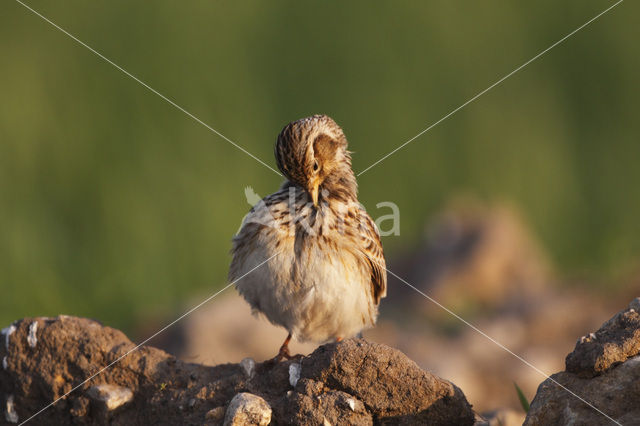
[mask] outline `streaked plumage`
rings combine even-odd
[[[229,279],[234,281],[278,252],[275,257],[236,283],[236,288],[256,312],[264,314],[269,321],[286,329],[298,340],[321,342],[350,337],[375,324],[380,299],[386,295],[386,267],[381,244],[376,225],[357,200],[357,186],[345,137],[341,128],[328,116],[317,115],[290,123],[279,134],[275,148],[276,162],[287,180],[277,192],[266,197],[251,209],[234,239]]]

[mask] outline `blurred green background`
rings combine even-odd
[[[64,313],[93,317],[125,330],[145,317],[159,317],[179,310],[196,295],[208,295],[225,283],[231,238],[248,208],[243,190],[249,184],[262,196],[274,191],[282,179],[12,0],[0,4],[0,323],[26,316]],[[350,141],[356,171],[360,171],[613,3],[591,0],[520,2],[322,2],[224,2],[31,1],[29,5],[274,167],[272,148],[277,133],[286,122],[315,113],[327,113],[343,126]],[[359,178],[361,200],[376,217],[376,202],[393,201],[401,208],[401,236],[384,239],[387,256],[392,258],[421,239],[425,222],[456,194],[468,194],[484,200],[505,200],[519,208],[563,278],[588,277],[587,281],[606,286],[619,285],[637,269],[640,256],[640,158],[638,4],[629,0]]]

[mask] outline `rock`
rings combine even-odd
[[[424,240],[414,251],[394,261],[391,269],[411,283],[454,311],[463,313],[468,309],[480,306],[494,308],[505,305],[526,305],[527,301],[545,291],[550,273],[549,262],[518,212],[506,205],[487,205],[477,200],[462,198],[454,201],[431,221],[427,223]],[[394,297],[388,304],[404,309],[414,298],[415,292],[404,285],[389,288]],[[388,311],[394,306],[382,307]]]
[[[566,370],[585,377],[592,377],[606,371],[610,368],[640,353],[640,308],[640,298],[636,298],[627,309],[620,312],[603,324],[601,328],[594,333],[579,339],[574,350],[566,357]]]
[[[19,419],[19,418],[15,410],[14,399],[13,395],[9,395],[6,399],[5,416],[6,421],[10,423],[18,423]]]
[[[435,424],[473,424],[473,411],[461,391],[456,386],[421,369],[401,352],[386,346],[357,339],[322,346],[308,356],[296,361],[232,364],[209,366],[184,362],[156,348],[145,346],[138,348],[121,332],[88,319],[60,316],[56,318],[30,318],[17,321],[13,330],[4,334],[7,345],[0,345],[0,357],[7,359],[7,369],[0,370],[0,401],[7,401],[4,418],[25,421],[43,408],[48,407],[31,420],[31,424],[100,424],[125,425],[222,424],[223,418],[228,424],[269,423],[273,425],[292,424]],[[37,344],[33,348],[28,337],[34,328],[37,332]]]
[[[209,421],[220,421],[224,418],[225,414],[225,408],[220,406],[212,409],[207,412],[205,416],[205,419]]]
[[[550,379],[545,380],[539,387],[524,424],[529,426],[538,425],[596,425],[615,424],[605,416],[608,416],[623,425],[636,425],[640,423],[640,389],[637,385],[640,381],[640,357],[636,357],[629,360],[605,374],[591,378],[586,378],[567,372],[563,372],[552,375]],[[570,390],[593,406],[589,405],[558,385],[554,381]]]
[[[76,417],[84,417],[89,413],[90,403],[89,398],[79,397],[74,399],[70,411],[71,414]]]
[[[268,403],[261,397],[246,392],[242,392],[234,396],[229,405],[226,411],[224,421],[224,426],[238,426],[253,425],[266,426],[271,422],[272,410]]]
[[[29,333],[27,337],[27,340],[30,347],[35,348],[37,343],[37,333],[38,323],[37,321],[33,321],[29,327]]]
[[[454,385],[423,370],[399,351],[391,350],[386,346],[357,339],[353,339],[337,344],[330,344],[322,346],[301,362],[301,377],[324,385],[325,387],[351,395],[362,402],[376,422],[380,424],[405,424],[428,423],[433,425],[446,424],[473,424],[474,415],[461,390]],[[303,394],[312,395],[319,393],[310,386],[306,386],[301,389]],[[352,411],[349,406],[340,411],[348,413]],[[328,418],[331,423],[336,423]]]
[[[640,299],[635,299],[628,308],[618,313],[592,335],[579,340],[574,351],[567,356],[566,371],[554,374],[548,379],[541,383],[531,405],[524,424],[529,426],[538,425],[562,425],[566,424],[579,425],[612,424],[635,425],[640,424],[640,359],[638,347],[640,343],[640,323],[636,309]]]
[[[10,336],[15,332],[16,328],[14,324],[11,324],[11,325],[7,327],[2,329],[0,333],[4,336],[5,342],[5,347],[8,351],[10,343]]]
[[[101,385],[93,386],[87,390],[87,394],[91,399],[102,404],[107,411],[111,411],[131,401],[133,397],[133,392],[129,389],[125,387],[108,384],[99,384]]]
[[[246,375],[249,379],[253,377],[255,372],[255,362],[252,358],[248,357],[243,359],[240,363]]]
[[[363,402],[342,391],[314,392],[317,390],[316,383],[308,383],[302,387],[306,388],[302,393],[292,392],[287,400],[290,405],[281,418],[285,418],[287,424],[332,425],[340,425],[345,424],[357,426],[373,425],[373,417],[367,410]]]
[[[289,366],[289,382],[292,387],[296,386],[300,378],[301,372],[301,364],[295,363],[291,363]]]

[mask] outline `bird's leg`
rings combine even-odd
[[[288,360],[293,358],[290,354],[288,346],[292,337],[291,333],[289,333],[287,337],[281,347],[280,346],[279,352],[274,359],[275,363],[283,359],[287,359]]]

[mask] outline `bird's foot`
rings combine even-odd
[[[306,356],[302,354],[291,355],[288,350],[283,351],[281,350],[276,356],[272,358],[265,361],[264,363],[267,367],[272,368],[280,362],[284,360],[291,361],[300,361]]]
[[[284,359],[288,360],[292,359],[288,346],[283,345],[280,349],[279,352],[274,359],[276,363]]]
[[[285,340],[282,346],[280,347],[279,352],[275,357],[267,361],[270,365],[271,363],[275,364],[285,359],[287,360],[300,359],[304,357],[304,355],[299,354],[291,356],[288,345],[292,337],[290,333]]]

